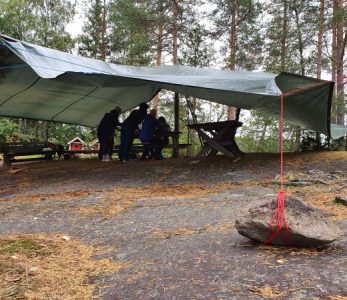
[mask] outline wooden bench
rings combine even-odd
[[[47,160],[53,158],[54,151],[45,151],[46,146],[44,143],[30,142],[14,142],[10,143],[0,143],[0,152],[3,157],[3,166],[10,166],[14,162],[32,161],[45,159]],[[42,155],[38,157],[24,158],[15,158],[19,156],[23,157],[32,155]]]
[[[152,148],[154,147],[154,143],[153,145],[149,143],[144,144],[142,143],[134,143],[136,144],[132,144],[131,151],[133,153],[137,154],[142,153],[148,148]],[[178,148],[181,149],[185,149],[190,146],[192,145],[190,144],[185,144],[181,143],[183,144],[178,144]],[[173,144],[169,144],[165,146],[164,145],[163,149],[174,149],[174,145]],[[120,145],[115,145],[114,148],[113,152],[116,153],[118,153]]]

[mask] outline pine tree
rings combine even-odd
[[[222,49],[223,54],[226,55],[225,65],[231,70],[252,70],[261,64],[261,58],[262,40],[260,32],[260,22],[259,17],[261,13],[261,6],[258,1],[250,0],[213,0],[212,3],[216,6],[211,15],[215,26],[213,34],[215,38],[224,40],[226,46]],[[236,119],[236,109],[232,107],[228,107],[228,119]]]
[[[261,33],[261,22],[260,18],[262,11],[262,6],[258,1],[250,0],[231,0],[214,0],[210,1],[215,5],[215,9],[212,12],[211,16],[214,26],[212,33],[215,39],[223,41],[224,45],[221,52],[226,57],[224,65],[230,69],[241,70],[253,70],[260,66],[262,61],[262,47],[263,43]]]
[[[334,35],[332,40],[334,49],[333,60],[334,66],[333,70],[334,74],[333,76],[336,80],[336,120],[337,124],[344,125],[345,123],[345,113],[346,107],[344,85],[344,61],[345,51],[347,40],[347,34],[344,27],[345,25],[345,21],[344,0],[333,0],[333,11],[332,26],[333,24]],[[345,149],[345,143],[344,138],[340,138],[337,144],[338,149],[343,150]]]
[[[117,1],[110,1],[109,6],[109,15],[108,19],[110,46],[111,54],[110,59],[116,63],[134,65],[148,65],[152,63],[154,58],[155,40],[155,35],[153,31],[153,23],[146,1],[119,0]]]
[[[315,56],[316,38],[318,34],[319,25],[317,22],[318,17],[317,12],[318,8],[315,1],[311,0],[275,0],[268,10],[270,16],[270,20],[267,25],[267,37],[266,54],[264,66],[267,71],[277,73],[285,71],[305,75],[309,75],[314,76],[316,73],[317,61],[313,59]]]
[[[334,12],[333,21],[336,28],[336,84],[337,108],[337,123],[343,125],[344,125],[345,110],[344,87],[344,56],[346,44],[345,45],[346,41],[347,33],[344,39],[344,4],[343,0],[334,0]]]
[[[108,8],[106,2],[107,1],[95,0],[90,0],[85,2],[85,7],[87,7],[85,10],[86,18],[82,28],[83,32],[78,38],[79,42],[78,50],[80,54],[86,56],[98,59],[106,60],[109,56],[109,43],[106,31],[107,29],[107,25],[106,12]]]

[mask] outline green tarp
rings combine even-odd
[[[148,102],[162,89],[219,103],[279,116],[280,92],[287,92],[321,83],[322,84],[286,96],[284,102],[284,113],[286,121],[336,138],[347,133],[347,128],[342,126],[334,128],[330,126],[330,111],[333,83],[286,73],[277,75],[269,73],[204,69],[181,66],[139,67],[123,66],[78,56],[16,40],[0,34],[0,115],[5,116],[20,117],[84,125],[93,127],[97,125],[103,114],[118,105],[125,111],[131,109],[142,102]]]

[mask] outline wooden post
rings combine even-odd
[[[173,157],[178,158],[179,154],[179,135],[178,133],[180,128],[179,127],[179,94],[177,93],[175,93],[174,98],[174,118],[175,116],[174,125],[174,130],[176,134],[174,135],[173,140]]]

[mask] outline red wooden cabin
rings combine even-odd
[[[68,142],[68,149],[71,151],[80,151],[84,149],[84,145],[85,145],[84,141],[78,137],[75,138]]]

